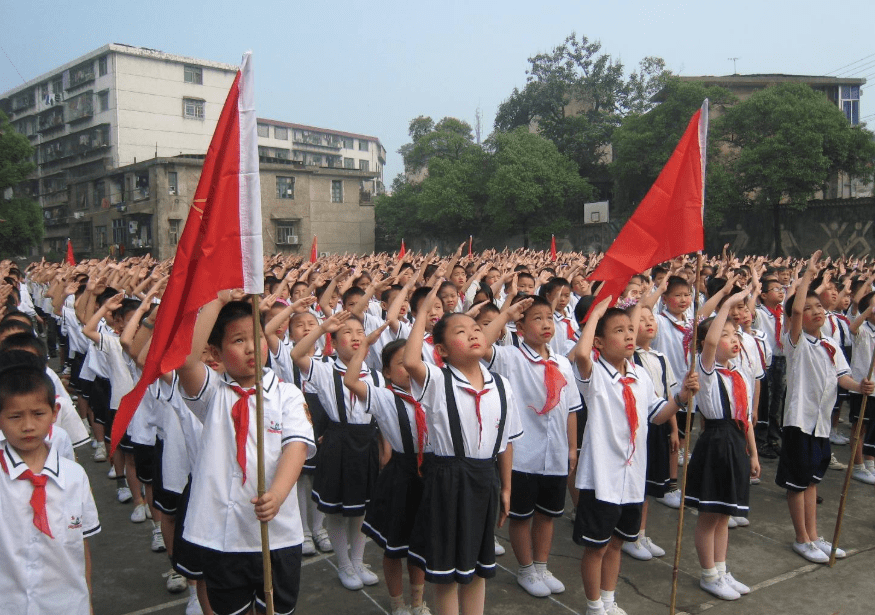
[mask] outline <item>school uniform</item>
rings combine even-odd
[[[821,336],[827,336],[833,338],[850,364],[852,357],[852,344],[853,340],[850,331],[850,320],[843,314],[836,311],[831,311],[826,314],[826,319],[824,324],[821,328]],[[844,400],[848,399],[849,392],[839,385],[834,409],[837,411]]]
[[[671,429],[671,422],[667,420],[664,424],[649,424],[647,434],[647,458],[645,488],[645,494],[657,498],[661,498],[670,490],[671,474],[669,461],[671,453],[670,447]],[[638,347],[633,356],[633,361],[646,369],[654,385],[657,396],[666,399],[676,391],[678,383],[665,355],[653,349],[646,349]]]
[[[375,417],[381,433],[392,448],[392,457],[378,475],[372,497],[367,506],[361,531],[375,541],[384,551],[386,557],[396,559],[407,558],[410,537],[423,493],[421,469],[428,434],[425,415],[421,405],[406,391],[397,387],[378,388],[365,381],[368,392],[365,400],[356,399],[356,404]]]
[[[494,529],[499,507],[499,480],[496,469],[497,455],[505,451],[507,444],[522,437],[522,429],[513,392],[504,378],[489,372],[481,365],[484,388],[477,392],[464,375],[452,366],[441,368],[426,363],[426,375],[422,386],[412,381],[412,393],[426,412],[429,437],[427,450],[432,453],[423,471],[424,493],[410,539],[408,563],[424,569],[426,580],[433,583],[469,583],[475,574],[483,578],[495,577]]]
[[[781,303],[773,311],[762,304],[758,304],[755,311],[753,326],[764,333],[771,349],[772,360],[768,370],[765,382],[767,391],[767,403],[761,405],[755,435],[758,445],[778,443],[782,439],[783,411],[787,388],[787,366],[785,352],[785,332],[786,326]],[[764,425],[761,419],[766,420]]]
[[[374,488],[379,470],[379,456],[376,425],[371,415],[355,403],[355,396],[342,383],[347,367],[338,357],[328,360],[311,360],[309,373],[302,374],[305,382],[312,385],[326,413],[328,420],[317,460],[313,483],[312,496],[319,510],[327,514],[342,514],[349,517],[355,517],[363,515]],[[378,387],[384,384],[378,372],[363,368],[359,377]]]
[[[493,346],[491,360],[483,362],[487,368],[507,378],[512,385],[523,432],[513,453],[511,501],[509,516],[516,519],[529,519],[536,512],[551,517],[561,517],[564,512],[566,482],[568,471],[569,435],[567,429],[569,413],[580,411],[581,403],[575,386],[572,365],[566,357],[557,354],[547,345],[548,359],[544,358],[523,341],[518,348]],[[548,391],[547,377],[552,378],[548,389],[553,391],[552,399]],[[551,375],[546,374],[549,365]]]
[[[278,355],[271,354],[272,358],[283,357],[277,363],[277,372],[283,382],[292,382],[304,395],[310,418],[312,422],[316,444],[316,452],[307,458],[302,468],[302,474],[314,475],[320,446],[319,441],[323,435],[327,426],[328,419],[321,402],[313,387],[304,381],[300,370],[290,358],[290,352],[294,345],[290,340],[285,343],[281,342]],[[311,361],[323,361],[323,354],[317,350],[311,357]]]
[[[700,389],[696,397],[697,406],[705,421],[705,428],[696,443],[687,473],[685,504],[699,509],[700,513],[705,512],[744,517],[749,514],[750,461],[746,448],[746,432],[750,427],[751,410],[753,401],[753,381],[746,370],[733,364],[726,366],[715,363],[709,371],[702,364],[700,355],[697,367],[700,380]]]
[[[689,346],[691,339],[692,316],[684,315],[681,320],[677,320],[673,315],[666,311],[656,311],[655,315],[657,322],[657,333],[651,344],[652,348],[664,354],[676,377],[686,374],[689,370]],[[676,414],[678,425],[686,425],[687,409],[682,407]],[[679,436],[682,448],[684,445],[685,433],[684,429],[679,429]]]
[[[248,608],[253,598],[264,606],[260,526],[253,512],[251,500],[257,496],[257,466],[255,404],[254,388],[249,390],[250,397],[244,399],[242,389],[226,373],[220,376],[204,366],[205,377],[202,389],[193,397],[183,396],[189,408],[204,424],[198,456],[191,483],[189,507],[183,534],[185,540],[206,550],[201,562],[210,602],[217,613],[239,613]],[[265,485],[269,486],[273,481],[284,446],[293,442],[305,443],[309,455],[315,450],[312,428],[306,414],[303,395],[294,385],[282,383],[272,370],[265,368],[263,378],[264,442]],[[271,556],[274,568],[274,599],[277,613],[291,613],[296,605],[300,575],[301,547],[304,538],[294,485],[287,498],[269,525]],[[235,405],[245,399],[241,421],[249,421],[243,446],[236,446]]]
[[[576,382],[588,409],[588,417],[578,464],[575,485],[581,492],[572,537],[576,544],[602,548],[614,534],[626,541],[637,541],[645,492],[646,462],[646,445],[648,422],[653,420],[667,407],[667,401],[657,395],[652,381],[646,369],[625,360],[626,375],[622,375],[601,356],[593,361],[591,375],[584,380],[576,373]],[[627,385],[634,398],[635,408],[627,408],[623,391]],[[630,420],[637,422],[637,429],[632,430]]]
[[[557,354],[566,357],[576,344],[579,338],[579,332],[576,324],[573,318],[564,312],[554,312],[553,316],[555,327],[555,333],[549,343],[550,348]]]
[[[69,436],[73,447],[76,448],[88,443],[90,439],[88,432],[85,428],[82,420],[74,408],[72,400],[55,371],[46,366],[46,373],[52,381],[55,388],[55,398],[60,407],[56,421],[56,425],[63,428]]]
[[[818,338],[803,332],[796,343],[785,337],[785,350],[787,358],[787,393],[784,417],[783,442],[775,481],[778,485],[791,491],[803,492],[809,485],[819,483],[828,468],[831,455],[829,436],[831,425],[831,415],[838,388],[837,381],[841,376],[850,374],[849,365],[836,343],[830,338]]]
[[[869,377],[869,364],[875,350],[875,325],[867,320],[862,323],[853,339],[853,350],[850,364],[851,376],[855,381],[860,382]],[[875,456],[875,421],[871,420],[872,413],[875,412],[875,396],[868,396],[867,406],[862,433],[863,443],[863,451],[865,455]],[[849,397],[850,414],[849,418],[852,425],[858,421],[864,395],[854,392],[850,392]]]
[[[1,612],[18,615],[40,615],[44,613],[61,613],[73,615],[90,615],[90,598],[85,575],[84,539],[97,534],[101,529],[88,478],[81,466],[60,456],[55,447],[50,448],[43,470],[36,476],[45,477],[45,517],[51,538],[34,525],[35,512],[30,502],[36,487],[22,476],[29,470],[19,455],[5,440],[0,445],[0,556],[3,562],[3,573],[0,577]]]

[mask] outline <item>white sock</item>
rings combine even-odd
[[[716,567],[708,569],[702,568],[701,573],[701,577],[705,582],[710,583],[716,581],[719,576],[719,573]]]
[[[190,584],[189,587],[190,596],[195,598],[196,600],[197,598],[197,585],[195,584]]]
[[[871,472],[875,469],[875,460],[864,460],[864,464],[865,468]]]
[[[587,614],[599,614],[604,613],[604,606],[603,602],[601,598],[593,601],[587,599]]]
[[[518,569],[518,576],[522,577],[536,574],[536,569],[534,563],[527,565],[520,565]]]
[[[866,469],[864,464],[854,464],[854,470],[864,470]]]
[[[715,562],[715,567],[718,573],[719,574],[723,574],[727,572],[727,568],[725,560],[724,562]]]
[[[311,535],[308,512],[307,501],[312,500],[310,491],[303,488],[299,478],[299,483],[297,486],[297,496],[299,513],[305,538]]]
[[[542,575],[547,571],[547,562],[538,562],[533,562],[534,570],[537,574]]]
[[[367,539],[367,537],[361,532],[361,528],[364,518],[362,515],[357,517],[351,517],[347,518],[348,526],[347,534],[350,546],[350,558],[353,564],[361,564],[363,560],[363,556]]]
[[[606,612],[611,609],[615,601],[615,591],[600,590],[600,594],[603,605]]]
[[[646,531],[645,529],[641,529],[638,534],[638,539],[639,541],[644,539],[646,536]]]
[[[337,557],[338,568],[342,568],[351,565],[348,549],[347,526],[346,519],[339,514],[326,515],[325,524],[325,528],[328,534]]]

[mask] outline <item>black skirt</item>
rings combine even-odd
[[[704,430],[696,442],[687,475],[685,501],[686,505],[698,508],[700,512],[715,513],[747,518],[749,511],[750,472],[750,460],[746,450],[745,435],[734,420],[706,420]]]
[[[650,423],[647,436],[647,458],[645,494],[653,497],[661,498],[668,492],[670,480],[670,468],[669,463],[671,426],[670,421],[659,425]]]
[[[304,394],[313,428],[316,442],[317,452],[314,456],[307,459],[303,465],[301,473],[307,475],[314,475],[320,446],[319,440],[324,434],[327,425],[330,421],[317,395],[309,392]]]
[[[395,559],[407,557],[410,537],[423,494],[423,482],[417,471],[417,456],[393,451],[392,457],[378,476],[373,496],[367,506],[362,532],[373,539],[384,551],[386,557]]]
[[[423,469],[423,496],[410,539],[408,562],[424,570],[426,580],[432,583],[471,583],[475,574],[483,578],[490,578],[496,575],[495,564],[494,531],[499,505],[499,482],[494,459],[477,459],[431,456]]]
[[[326,429],[317,458],[317,465],[313,480],[312,497],[320,511],[327,514],[342,514],[347,517],[362,516],[375,487],[379,468],[377,433],[375,425],[353,424],[344,425],[331,422]]]

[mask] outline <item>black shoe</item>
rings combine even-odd
[[[773,460],[778,458],[778,455],[774,452],[772,448],[767,446],[758,447],[758,456],[760,459]]]
[[[818,504],[818,505],[823,503],[823,499],[822,497],[818,495],[816,499],[816,504]]]
[[[770,449],[774,452],[776,456],[780,456],[781,452],[781,445],[777,442],[773,442],[768,445]]]

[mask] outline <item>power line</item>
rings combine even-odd
[[[875,52],[851,63],[829,72],[825,75],[830,75],[834,73],[837,73],[845,69],[871,57],[875,56]]]
[[[9,62],[13,67],[13,68],[21,79],[22,79],[22,82],[26,84],[26,81],[18,70],[14,63],[12,61],[8,54],[5,52],[5,48],[3,48],[0,44],[0,49],[2,49],[4,54]]]
[[[835,76],[837,77],[848,76],[854,73],[859,73],[864,71],[870,68],[875,65],[875,60],[870,60],[870,61],[855,67],[852,69],[843,71]]]

